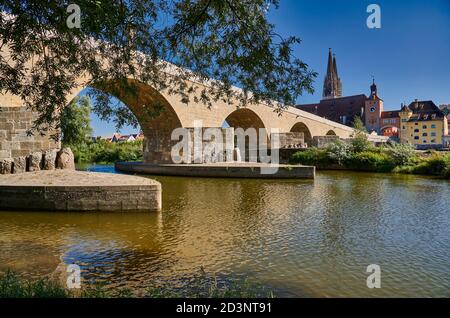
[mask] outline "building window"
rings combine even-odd
[[[426,143],[428,142],[425,140],[423,140],[424,145]]]
[[[437,125],[433,124],[432,123],[431,128],[436,128],[436,126]]]
[[[423,133],[422,136],[428,136],[428,134],[427,133]]]
[[[436,136],[436,132],[431,132],[431,136],[434,137]]]
[[[406,129],[405,125],[404,127],[403,125],[402,129]]]
[[[415,129],[414,132],[418,133],[419,131],[419,129]]]
[[[415,136],[414,139],[417,140],[419,139],[419,136]]]
[[[427,129],[427,126],[425,125],[422,126],[423,129]]]
[[[415,123],[415,125],[418,125],[418,123]]]
[[[437,140],[433,139],[432,138],[431,143],[436,143],[436,141]]]

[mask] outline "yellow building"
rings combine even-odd
[[[400,133],[399,135],[401,143],[407,143],[415,146],[419,149],[440,148],[444,146],[444,136],[448,135],[448,122],[447,118],[439,108],[431,101],[420,101],[416,100],[408,106],[404,105],[399,113],[400,119]]]

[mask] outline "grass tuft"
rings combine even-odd
[[[107,298],[131,298],[136,296],[130,289],[124,288],[112,289],[103,284],[96,284],[90,285],[80,291],[76,290],[72,291],[65,288],[58,282],[46,278],[33,281],[26,280],[21,278],[14,272],[9,270],[2,276],[0,276],[0,298]],[[147,289],[145,293],[140,297],[159,298],[249,298],[274,297],[273,293],[258,285],[251,284],[247,281],[218,282],[216,276],[197,279],[195,283],[190,284],[189,289],[176,289],[166,285]]]

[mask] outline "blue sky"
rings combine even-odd
[[[337,57],[338,69],[343,86],[343,95],[368,94],[372,76],[375,76],[380,96],[384,101],[385,110],[398,109],[402,102],[408,103],[417,98],[423,100],[432,100],[437,104],[450,104],[450,0],[375,0],[371,1],[357,0],[281,0],[279,10],[270,9],[269,19],[276,27],[277,32],[283,36],[295,35],[301,38],[302,42],[293,52],[319,74],[314,85],[316,94],[301,96],[297,103],[310,103],[319,101],[321,97],[323,81],[326,68],[328,48],[332,48]],[[366,11],[367,6],[373,3],[381,6],[381,29],[368,29],[365,21],[369,15]],[[114,125],[101,122],[93,115],[93,124],[95,135],[107,135],[115,132]],[[135,132],[134,128],[126,127],[123,132]]]

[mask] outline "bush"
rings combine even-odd
[[[448,174],[450,169],[450,155],[444,155],[444,156],[437,154],[433,154],[432,157],[424,160],[413,168],[412,173],[416,174],[420,174],[433,175],[442,176],[448,178]]]
[[[450,179],[450,165],[447,165],[446,169],[443,172],[442,176],[447,179]]]
[[[74,153],[75,162],[80,163],[84,162],[87,163],[111,163],[119,161],[138,161],[143,160],[143,145],[142,141],[112,143],[102,140],[95,142],[91,142],[79,145],[71,146]]]
[[[367,151],[372,148],[373,148],[371,143],[368,139],[367,135],[363,132],[359,132],[351,139],[350,143],[351,142],[353,152],[358,153]]]
[[[443,155],[436,152],[432,156],[431,158],[426,158],[414,157],[414,158],[409,165],[400,166],[396,167],[395,172],[400,173],[416,174],[425,175],[432,175],[439,176],[445,178],[450,179],[450,155]]]
[[[351,146],[341,141],[337,141],[324,149],[312,148],[294,153],[290,159],[290,163],[320,166],[326,169],[331,169],[336,168],[329,164],[337,164],[353,170],[383,172],[389,172],[440,176],[444,178],[450,179],[450,154],[443,155],[441,152],[431,151],[429,157],[418,156],[414,148],[408,145],[395,143],[390,145],[377,148],[367,144],[363,138],[351,140]]]
[[[411,161],[415,156],[415,149],[411,146],[407,144],[405,144],[391,143],[386,149],[388,153],[393,159],[395,163],[395,164],[400,166],[409,164]]]
[[[426,165],[430,174],[439,175],[443,174],[444,171],[447,167],[447,163],[443,157],[437,156],[433,156],[433,157],[427,160],[426,161]]]
[[[295,164],[299,164],[312,165],[328,163],[329,162],[327,154],[325,149],[314,148],[310,148],[306,150],[299,151],[293,154],[290,159],[290,163]]]
[[[351,147],[346,143],[339,140],[336,141],[336,142],[329,144],[326,150],[328,156],[331,161],[341,165],[347,160],[351,157]]]
[[[368,151],[365,152],[355,153],[346,161],[346,166],[360,170],[372,171],[385,172],[391,171],[395,168],[395,164],[391,158],[385,154],[376,153]]]

